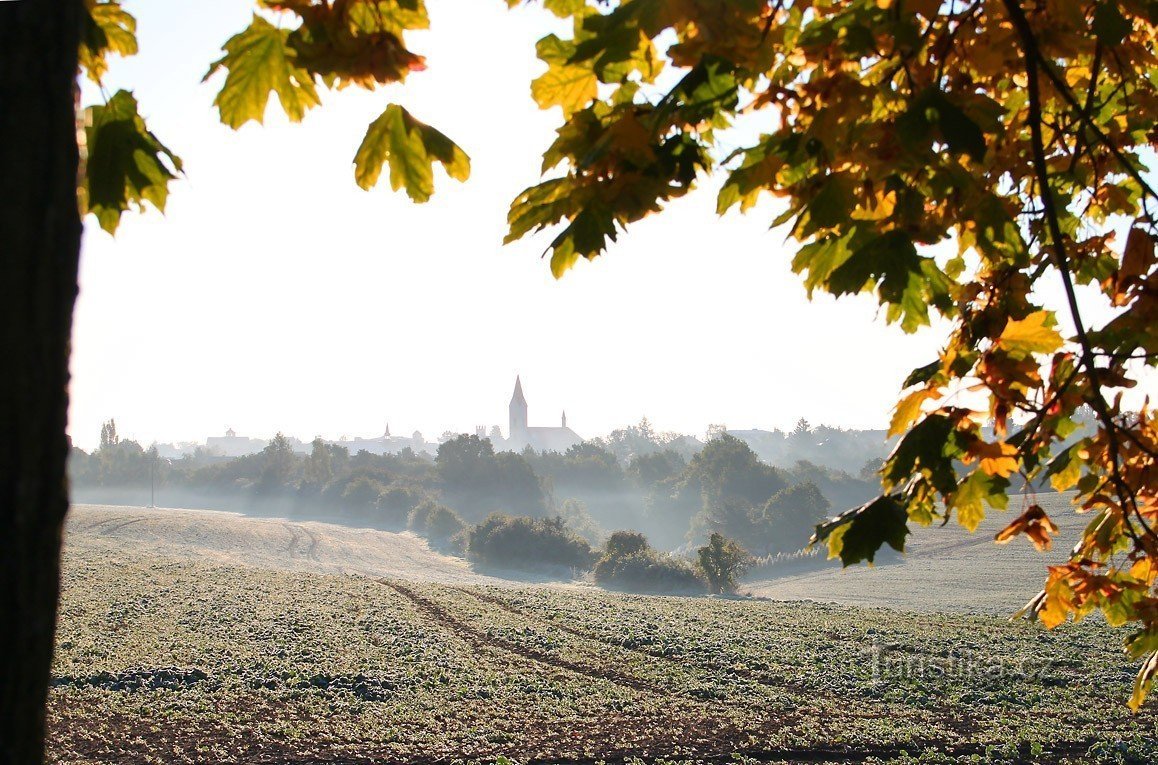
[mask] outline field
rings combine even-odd
[[[915,527],[906,544],[906,554],[901,558],[886,547],[876,568],[861,566],[842,569],[834,562],[820,570],[786,573],[775,579],[751,582],[747,589],[756,594],[779,599],[807,599],[912,610],[1003,615],[1014,613],[1041,589],[1047,564],[1063,562],[1091,518],[1075,513],[1069,495],[1041,494],[1036,499],[1060,528],[1051,551],[1039,554],[1025,538],[1016,539],[1005,545],[995,545],[992,537],[1021,511],[1021,498],[1011,498],[1009,512],[989,514],[975,533],[969,533],[955,522],[947,526]]]
[[[1120,653],[1121,634],[1093,621],[1049,632],[999,617],[748,598],[655,598],[608,593],[579,583],[523,583],[478,575],[460,561],[435,555],[413,536],[209,513],[81,507],[73,515],[66,543],[65,586],[50,709],[50,751],[53,762],[184,763],[324,763],[510,761],[941,761],[950,759],[1149,762],[1158,756],[1158,718],[1153,709],[1132,717],[1122,705],[1135,669]],[[878,566],[883,583],[909,564]],[[838,573],[812,574],[823,591]],[[985,573],[977,570],[963,586],[981,586]]]

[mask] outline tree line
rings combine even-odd
[[[151,484],[157,487],[158,504],[198,504],[214,508],[328,517],[390,529],[409,528],[415,509],[432,502],[453,512],[463,525],[480,523],[494,512],[534,519],[560,518],[573,531],[597,546],[616,530],[640,531],[658,548],[668,550],[703,543],[715,532],[735,540],[758,556],[799,550],[833,506],[846,507],[871,496],[877,485],[874,475],[854,476],[803,461],[788,469],[768,465],[743,441],[722,431],[690,455],[657,441],[621,460],[605,441],[582,442],[564,452],[496,451],[489,439],[461,434],[442,443],[434,457],[408,449],[395,454],[352,453],[341,445],[315,438],[308,454],[297,453],[289,439],[278,433],[260,453],[216,461],[190,455],[169,461],[132,440],[120,440],[112,420],[103,427],[101,445],[90,453],[73,447],[69,463],[70,478],[79,500],[137,502]]]

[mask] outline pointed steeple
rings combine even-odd
[[[565,410],[562,412],[561,423],[561,427],[566,428],[567,426],[567,418]]]
[[[526,406],[526,402],[521,383],[521,378],[517,375],[511,402],[513,404],[517,403]]]
[[[525,442],[527,438],[528,420],[528,407],[521,384],[521,378],[517,375],[514,391],[509,406],[509,425],[508,438],[517,443]]]

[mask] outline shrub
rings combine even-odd
[[[633,531],[617,531],[610,536],[604,546],[603,555],[594,567],[593,576],[596,582],[604,586],[635,592],[656,593],[699,593],[705,591],[705,583],[698,573],[684,560],[658,552],[652,548],[643,534]]]
[[[621,530],[613,533],[607,540],[604,546],[604,556],[621,557],[652,549],[645,534],[637,531]]]
[[[385,486],[376,479],[365,476],[360,476],[345,484],[340,495],[340,502],[343,509],[358,518],[370,517],[375,506],[381,494],[385,490]]]
[[[410,513],[426,498],[426,493],[420,488],[392,482],[382,493],[377,500],[378,517],[384,523],[390,526],[401,528],[407,527]]]
[[[735,592],[736,581],[747,568],[751,561],[751,557],[747,551],[733,540],[726,538],[718,533],[712,533],[707,545],[698,549],[698,566],[707,581],[710,592],[718,594]]]
[[[448,546],[452,539],[462,531],[466,525],[460,516],[451,509],[430,499],[424,499],[409,513],[408,528],[416,533],[426,537],[432,545],[444,547]]]
[[[591,565],[594,556],[589,544],[566,526],[561,518],[537,519],[526,517],[514,517],[499,513],[493,513],[468,532],[467,547],[468,556],[477,561],[493,565],[528,570],[550,567],[564,567],[586,569]]]

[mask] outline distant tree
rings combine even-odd
[[[474,434],[455,436],[439,446],[435,462],[437,474],[443,485],[445,500],[471,521],[501,509],[533,516],[543,516],[546,511],[546,496],[539,478],[523,456],[509,452],[495,453],[491,442]]]
[[[763,550],[764,554],[776,552],[791,552],[806,547],[816,526],[824,520],[831,506],[814,482],[802,482],[775,493],[762,507],[753,510],[751,518],[751,534],[746,539],[751,545]]]
[[[110,448],[118,444],[120,440],[117,433],[116,424],[114,419],[110,419],[102,425],[99,448],[102,450]]]
[[[718,500],[737,499],[747,502],[751,506],[761,505],[775,493],[788,485],[788,481],[781,471],[760,461],[752,450],[742,441],[726,433],[708,442],[701,451],[694,456],[685,469],[682,482],[700,487],[706,506]]]
[[[333,478],[333,462],[331,450],[328,446],[320,437],[316,437],[311,444],[311,452],[304,469],[304,480],[314,486],[321,488]]]
[[[539,517],[546,514],[546,496],[538,476],[524,457],[510,452],[503,452],[493,456],[494,474],[490,484],[491,510],[504,509],[524,515]]]
[[[569,497],[563,501],[559,507],[558,515],[568,527],[592,545],[600,545],[605,537],[605,533],[592,517],[583,501]]]
[[[751,557],[746,550],[734,541],[718,533],[712,533],[706,545],[697,550],[698,565],[707,580],[710,592],[719,594],[735,592],[737,580],[747,569],[751,561]]]
[[[708,442],[719,439],[727,435],[727,426],[723,424],[709,424],[705,434],[705,441]]]
[[[602,446],[615,455],[618,460],[626,462],[633,456],[641,454],[649,454],[662,448],[664,443],[663,438],[657,434],[645,416],[639,424],[613,430],[607,437],[598,440]]]
[[[260,453],[260,461],[262,465],[262,471],[258,486],[259,491],[271,491],[285,486],[293,475],[298,459],[288,438],[279,431],[264,449]]]
[[[659,485],[676,477],[685,469],[687,462],[682,455],[673,450],[667,449],[653,453],[634,455],[629,462],[626,473],[638,487],[650,491]]]
[[[863,479],[868,480],[879,479],[879,476],[885,465],[885,459],[877,457],[871,458],[864,463],[859,472],[859,476]]]
[[[463,434],[447,439],[440,444],[437,451],[436,466],[439,477],[451,491],[472,486],[477,487],[482,485],[490,478],[489,473],[493,469],[494,447],[489,441],[472,434]]]
[[[812,432],[812,425],[804,418],[802,417],[798,419],[790,433],[790,437],[797,439],[802,439],[808,437]]]

